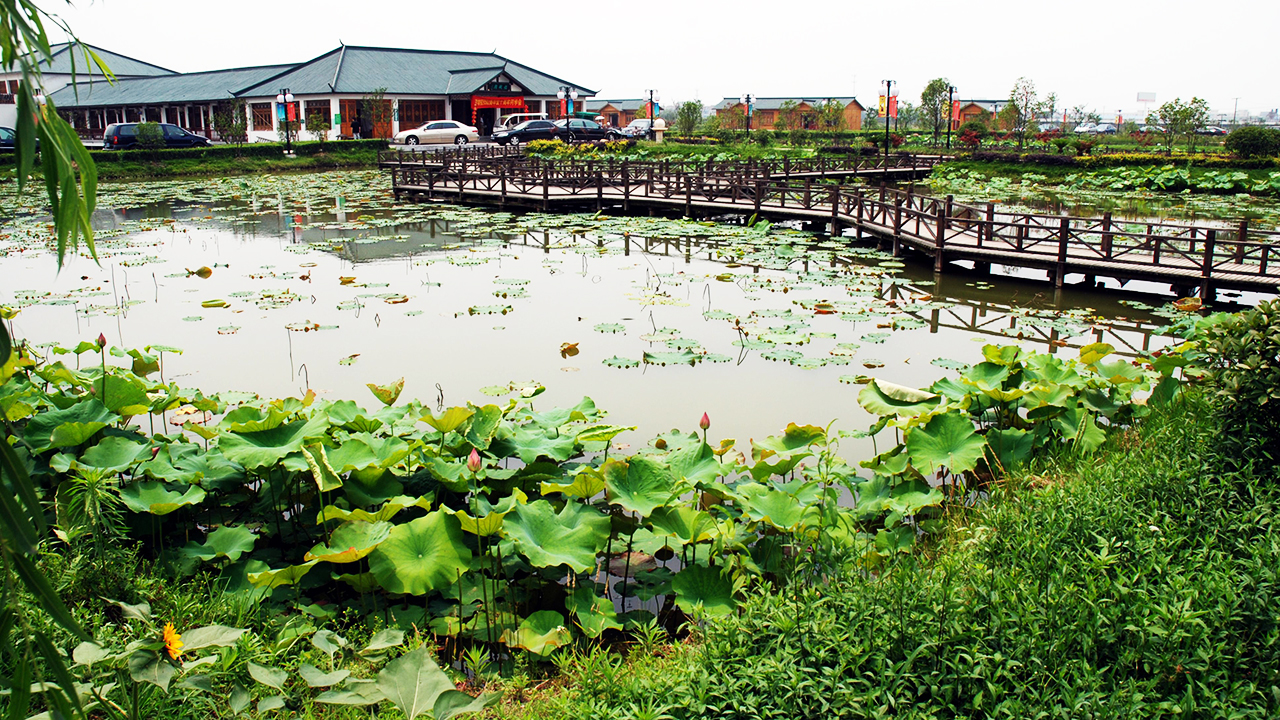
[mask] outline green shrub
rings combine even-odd
[[[159,124],[152,122],[144,122],[137,125],[136,130],[136,143],[140,149],[151,151],[165,149],[165,143],[162,129],[160,128]]]
[[[1243,158],[1270,157],[1280,155],[1280,131],[1273,129],[1256,126],[1246,126],[1235,129],[1225,140],[1224,147],[1233,154]]]
[[[957,135],[962,135],[967,132],[971,132],[980,140],[985,139],[990,133],[988,126],[983,122],[976,120],[971,120],[962,124],[957,131]]]
[[[1212,316],[1195,337],[1208,357],[1207,379],[1216,395],[1218,413],[1226,424],[1225,440],[1249,448],[1258,448],[1280,441],[1280,301],[1261,302],[1258,307],[1239,314]]]

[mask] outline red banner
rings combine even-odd
[[[888,102],[888,114],[890,118],[896,119],[898,115],[898,100],[897,96],[890,96]]]
[[[957,100],[952,102],[951,117],[952,121],[959,121],[960,117],[961,102]]]
[[[477,96],[473,95],[471,98],[472,109],[489,108],[518,108],[527,110],[527,106],[524,98],[519,96],[512,97],[508,96],[504,97],[500,96]]]
[[[286,119],[290,122],[295,122],[297,119],[297,102],[291,102],[286,105]]]

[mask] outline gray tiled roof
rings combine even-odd
[[[807,96],[805,97],[757,97],[753,103],[753,109],[758,110],[778,110],[784,102],[793,101],[797,103],[803,102],[813,106],[833,100],[847,106],[849,103],[858,101],[854,96]],[[738,97],[726,97],[715,108],[720,109],[726,109],[740,104]]]
[[[255,86],[246,86],[237,94],[243,97],[274,95],[279,88],[288,87],[295,94],[366,93],[378,88],[386,88],[387,94],[427,95],[468,94],[502,70],[534,95],[554,95],[561,86],[573,84],[558,78],[538,71],[493,53],[479,53],[351,46],[342,46]],[[483,70],[494,70],[493,74],[465,89],[460,89],[473,79],[484,75]],[[595,92],[576,85],[580,93],[591,95]]]
[[[643,99],[617,99],[607,100],[593,99],[584,105],[588,111],[599,111],[607,104],[613,106],[621,111],[638,111],[646,106],[648,102],[647,98]],[[659,102],[660,110],[663,105]]]
[[[91,60],[86,58],[85,48],[91,49],[116,77],[154,76],[175,74],[174,71],[141,61],[85,43],[59,43],[51,46],[52,59],[42,64],[42,72],[48,74],[71,74],[74,62],[75,75],[102,76]]]
[[[65,87],[51,94],[50,98],[59,107],[117,106],[226,100],[231,98],[238,89],[261,81],[289,69],[293,65],[264,66],[141,78],[122,79],[113,84],[100,79],[93,82],[80,82]]]

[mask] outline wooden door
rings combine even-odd
[[[354,125],[360,101],[356,99],[339,99],[339,110],[341,117],[341,125],[339,129],[339,133],[342,137],[351,138],[355,137],[358,128]]]

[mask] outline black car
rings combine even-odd
[[[591,120],[573,118],[566,120],[562,119],[555,122],[558,132],[564,134],[567,122],[568,142],[574,142],[624,139],[625,137],[621,131],[611,128],[606,128]]]
[[[16,148],[16,132],[13,128],[0,126],[0,152],[13,152]],[[37,153],[41,147],[37,137],[35,147]]]
[[[500,130],[493,135],[493,140],[501,145],[525,143],[536,140],[546,140],[555,138],[563,135],[563,131],[552,121],[543,119],[536,119],[523,122],[508,130]]]
[[[137,145],[137,130],[139,123],[122,123],[108,125],[104,132],[103,150],[117,150],[134,149]],[[163,135],[166,148],[184,148],[208,146],[212,143],[207,138],[189,132],[175,125],[162,123],[157,123]]]

